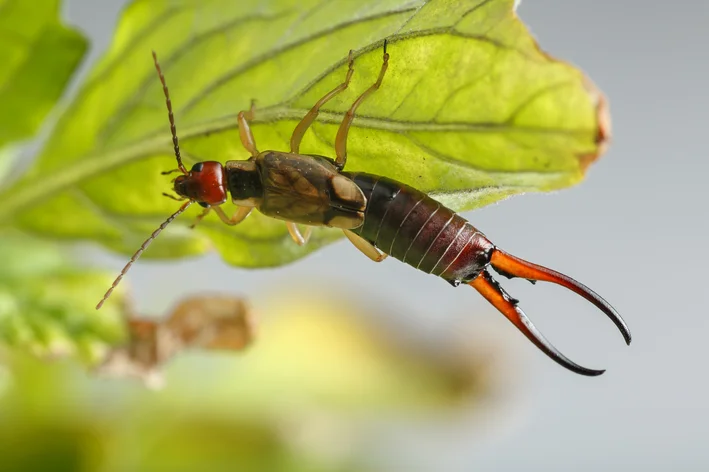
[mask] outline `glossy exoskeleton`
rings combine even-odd
[[[335,138],[336,159],[299,153],[301,140],[324,104],[348,87],[353,73],[353,52],[349,56],[349,66],[344,82],[320,99],[297,125],[292,135],[290,153],[270,150],[259,152],[249,126],[254,114],[254,106],[238,115],[239,132],[242,143],[252,156],[247,160],[232,160],[223,165],[214,161],[197,162],[189,172],[182,163],[168,89],[154,52],[155,64],[165,95],[178,169],[183,174],[174,179],[174,190],[185,203],[150,236],[130,260],[97,307],[101,306],[131,266],[155,237],[182,212],[195,202],[204,207],[195,224],[213,210],[226,225],[237,225],[255,209],[265,215],[286,221],[289,233],[297,244],[306,244],[313,226],[327,226],[340,229],[357,248],[373,260],[380,261],[389,255],[419,270],[442,278],[454,286],[468,283],[514,324],[524,335],[553,360],[576,373],[592,376],[602,374],[603,370],[588,369],[571,361],[546,340],[518,306],[518,301],[509,296],[491,276],[489,268],[508,278],[519,277],[533,281],[547,281],[566,287],[591,302],[613,321],[629,345],[631,337],[628,327],[616,311],[602,298],[588,287],[561,273],[520,259],[497,248],[484,234],[455,212],[417,189],[383,176],[345,171],[347,136],[358,106],[380,87],[389,62],[385,41],[383,62],[376,82],[357,98],[346,114]],[[230,197],[237,210],[230,218],[220,206]],[[296,224],[309,225],[304,236]]]

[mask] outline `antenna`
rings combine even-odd
[[[178,216],[186,210],[193,202],[191,201],[187,201],[174,213],[163,222],[150,236],[141,246],[122,270],[111,286],[107,291],[101,301],[97,304],[96,309],[99,310],[117,286],[133,264],[150,244],[160,233],[168,225]]]
[[[166,100],[166,104],[168,112],[174,148],[175,157],[176,157],[179,169],[184,174],[188,174],[188,172],[184,166],[181,158],[176,130],[170,97],[167,85],[157,58],[155,51],[152,51],[155,66],[161,82]]]

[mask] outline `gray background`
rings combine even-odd
[[[326,280],[348,286],[355,294],[370,293],[378,300],[391,300],[401,318],[423,332],[444,332],[468,317],[480,318],[509,335],[523,381],[515,384],[517,397],[528,406],[520,420],[500,432],[495,417],[486,419],[482,434],[456,439],[442,461],[439,446],[408,451],[423,470],[534,470],[555,471],[642,470],[709,470],[709,422],[707,360],[706,245],[708,192],[705,188],[707,166],[709,42],[709,6],[700,0],[667,2],[617,1],[526,0],[518,12],[548,52],[581,66],[610,98],[614,139],[609,151],[580,186],[552,195],[525,195],[466,215],[500,246],[516,254],[573,275],[603,294],[627,318],[635,343],[627,349],[611,323],[580,299],[554,287],[509,282],[505,284],[521,302],[529,315],[563,352],[584,365],[609,368],[603,377],[591,379],[573,375],[550,362],[469,289],[454,290],[393,260],[376,266],[342,241],[286,268],[249,272],[224,266],[215,256],[175,263],[140,262],[129,275],[140,309],[161,312],[181,294],[212,290],[249,294],[257,306],[273,291],[296,278],[308,283],[313,291]],[[67,17],[93,37],[92,59],[108,44],[121,0],[68,0]],[[102,260],[119,270],[125,258],[105,255]]]

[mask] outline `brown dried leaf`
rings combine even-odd
[[[109,351],[105,359],[96,370],[97,374],[115,377],[132,377],[141,379],[149,388],[159,388],[163,385],[162,368],[165,364],[179,353],[188,349],[219,350],[239,352],[249,346],[254,336],[254,325],[250,306],[243,298],[217,295],[191,297],[179,303],[165,319],[155,320],[137,317],[127,314],[128,342]]]

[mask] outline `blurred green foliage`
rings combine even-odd
[[[185,355],[167,368],[165,389],[151,392],[123,380],[96,379],[65,360],[47,364],[25,356],[0,352],[0,461],[3,471],[85,471],[108,472],[167,470],[171,471],[328,472],[363,471],[370,468],[356,445],[358,435],[381,434],[374,425],[403,425],[406,431],[425,430],[426,421],[436,414],[451,413],[450,418],[459,418],[484,399],[488,405],[495,390],[490,370],[485,368],[485,353],[475,355],[452,346],[434,352],[364,319],[362,307],[338,297],[310,299],[293,293],[263,307],[258,340],[244,356],[210,356],[208,365],[202,355]]]
[[[123,299],[120,292],[108,302],[101,313],[97,313],[92,295],[106,289],[115,276],[93,269],[77,267],[64,251],[47,243],[22,236],[0,235],[0,260],[4,262],[0,275],[0,342],[25,350],[42,357],[76,356],[88,363],[95,363],[101,359],[109,347],[124,340]]]
[[[277,0],[273,1],[182,0],[175,2],[135,1],[124,11],[111,46],[96,65],[70,107],[64,113],[35,165],[18,183],[0,193],[0,223],[53,237],[95,240],[114,250],[132,253],[146,237],[175,207],[175,202],[161,197],[171,181],[159,173],[175,167],[163,94],[149,52],[157,50],[171,92],[181,144],[188,166],[197,161],[247,158],[238,138],[236,113],[257,99],[254,133],[260,149],[287,150],[290,134],[297,122],[319,97],[344,79],[348,49],[355,50],[355,73],[349,89],[327,104],[301,147],[302,152],[332,155],[335,130],[349,104],[375,79],[380,66],[382,39],[390,39],[390,67],[381,89],[361,107],[350,133],[348,169],[389,175],[431,193],[457,210],[473,209],[519,192],[552,190],[579,182],[588,164],[599,154],[604,132],[600,97],[580,71],[541,52],[513,11],[513,0],[346,0],[335,2]],[[193,207],[146,252],[147,257],[179,257],[216,248],[228,263],[244,266],[274,266],[292,261],[341,236],[341,231],[318,229],[307,246],[293,245],[282,222],[255,215],[237,227],[227,227],[211,216],[194,232],[185,228],[199,209]]]
[[[179,390],[168,391],[157,397],[150,392],[139,392],[116,388],[112,394],[100,391],[95,382],[87,382],[66,362],[47,367],[24,357],[4,358],[11,370],[1,369],[0,414],[0,462],[3,472],[125,472],[181,471],[318,472],[344,472],[350,470],[345,461],[330,463],[289,441],[282,426],[275,422],[256,421],[241,417],[205,414],[199,407],[178,410],[160,405],[160,399],[166,396],[180,396]],[[229,404],[222,404],[224,411],[229,412]]]

